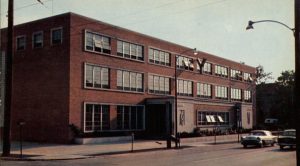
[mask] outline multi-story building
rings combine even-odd
[[[245,128],[251,128],[255,123],[255,106],[253,101],[255,92],[255,85],[251,80],[255,73],[255,68],[239,63],[202,52],[194,53],[193,49],[105,23],[72,13],[64,14],[18,25],[14,29],[13,82],[12,99],[12,137],[17,139],[18,133],[17,122],[21,119],[26,122],[23,128],[25,139],[33,141],[68,142],[74,137],[70,125],[75,126],[82,131],[83,136],[121,135],[127,132],[152,136],[162,136],[169,132],[174,134],[174,128],[178,125],[178,132],[192,132],[196,128],[205,129],[216,126],[231,127],[238,124]],[[177,125],[175,119],[175,70],[177,74]],[[6,37],[2,37],[2,45],[5,46]]]

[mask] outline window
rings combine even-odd
[[[229,112],[224,112],[206,111],[198,111],[197,114],[197,124],[198,126],[203,125],[229,125]]]
[[[215,75],[223,77],[228,77],[228,68],[226,67],[221,66],[217,65],[215,65]]]
[[[244,101],[247,102],[251,102],[252,100],[252,98],[251,91],[247,90],[244,90]]]
[[[15,39],[18,40],[16,42],[17,44],[16,49],[19,50],[25,50],[26,44],[26,40],[25,36],[19,36]]]
[[[39,48],[43,47],[43,32],[41,31],[39,32],[37,32],[33,33],[33,48]]]
[[[117,73],[117,88],[121,90],[130,91],[143,92],[143,75],[140,73],[133,72],[127,71],[118,70]]]
[[[212,96],[212,85],[203,83],[197,83],[197,95],[198,97],[202,97],[211,98]]]
[[[230,74],[231,79],[238,80],[242,80],[242,75],[241,71],[237,70],[231,69],[231,76]]]
[[[185,57],[181,56],[177,56],[177,59],[176,64],[177,68],[188,70],[192,70],[194,69],[193,60],[192,58]]]
[[[193,83],[192,81],[182,80],[177,80],[177,94],[183,96],[193,96]]]
[[[110,129],[110,112],[109,105],[91,104],[85,104],[84,117],[84,131],[87,132],[101,131]]]
[[[231,99],[234,100],[241,101],[242,100],[241,89],[231,88]]]
[[[148,78],[148,88],[150,93],[162,94],[166,94],[166,95],[170,94],[170,78],[159,76],[153,75],[149,75]]]
[[[244,81],[248,82],[252,82],[252,77],[250,73],[243,72],[245,73],[243,73],[244,75],[243,74],[244,79],[243,77]]]
[[[107,68],[101,67],[94,65],[86,64],[85,67],[85,87],[101,88],[105,88],[108,89],[109,87],[109,69]]]
[[[120,130],[144,130],[145,126],[144,124],[145,114],[144,107],[142,106],[124,106],[118,105],[117,108],[117,129]]]
[[[126,42],[122,41],[117,41],[117,55],[123,57],[130,59],[134,59],[143,61],[144,59],[143,50],[143,46]]]
[[[228,88],[223,86],[215,86],[215,97],[219,99],[228,99]]]
[[[85,49],[90,51],[94,51],[94,52],[110,54],[111,52],[111,47],[110,38],[105,36],[100,35],[92,32],[86,31],[85,34]]]
[[[54,28],[56,29],[52,29],[51,32],[51,44],[53,45],[57,44],[61,44],[62,42],[62,28]]]
[[[170,60],[170,53],[169,53],[162,51],[150,48],[149,51],[149,62],[152,63],[159,64],[167,66],[170,66],[171,65]]]
[[[207,74],[212,74],[212,64],[207,62],[205,62],[203,67],[202,72],[203,72]],[[197,64],[197,70],[200,70],[200,67],[198,63]]]

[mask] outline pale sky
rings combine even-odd
[[[246,31],[245,29],[249,20],[255,21],[260,20],[270,19],[282,22],[294,29],[294,0],[41,0],[45,5],[38,4],[36,0],[15,0],[15,24],[18,24],[50,16],[68,12],[73,12],[79,14],[125,28],[192,48],[215,55],[239,62],[244,62],[248,65],[255,67],[259,65],[264,66],[266,72],[272,72],[274,79],[278,77],[283,70],[294,70],[294,39],[292,31],[278,24],[270,23],[261,23],[253,25],[255,29]],[[6,14],[7,10],[7,0],[1,0],[1,27],[7,26]]]

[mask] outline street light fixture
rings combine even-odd
[[[300,63],[300,58],[299,51],[300,53],[299,46],[299,16],[300,12],[299,8],[300,6],[300,2],[296,0],[295,1],[295,28],[292,28],[285,24],[281,22],[273,20],[267,20],[253,21],[249,21],[246,30],[253,29],[253,24],[257,23],[266,22],[276,23],[281,25],[287,28],[292,31],[295,39],[295,84],[294,93],[295,101],[299,101],[300,99],[299,91],[300,89]],[[299,135],[300,129],[300,125],[299,125],[296,123],[300,120],[299,118],[300,114],[299,116],[300,107],[299,102],[294,102],[293,105],[295,111],[294,111],[296,119],[294,121],[294,125],[296,128],[296,151],[297,165],[299,166],[300,164],[300,144],[299,140],[300,134]]]
[[[178,135],[178,126],[177,122],[178,114],[177,109],[178,105],[178,101],[177,86],[177,77],[178,79],[177,69],[178,55],[175,55],[175,64],[174,62],[175,66],[175,105],[174,103],[175,109],[174,108],[175,114],[175,147],[178,148],[178,144],[179,140]],[[206,61],[206,59],[204,59],[201,61],[199,58],[197,59],[199,64],[200,70],[201,75],[202,73],[202,69]],[[192,50],[194,55],[198,55],[198,52],[196,48],[192,49],[189,49],[184,51],[179,54],[180,55],[184,53]],[[199,62],[200,60],[201,62]]]

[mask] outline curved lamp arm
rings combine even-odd
[[[292,28],[285,24],[281,22],[273,20],[267,20],[253,21],[249,20],[251,21],[248,21],[248,27],[247,25],[246,30],[253,29],[254,29],[253,24],[257,23],[266,22],[270,22],[279,24],[287,28],[293,32],[294,34],[295,32],[295,28]]]

